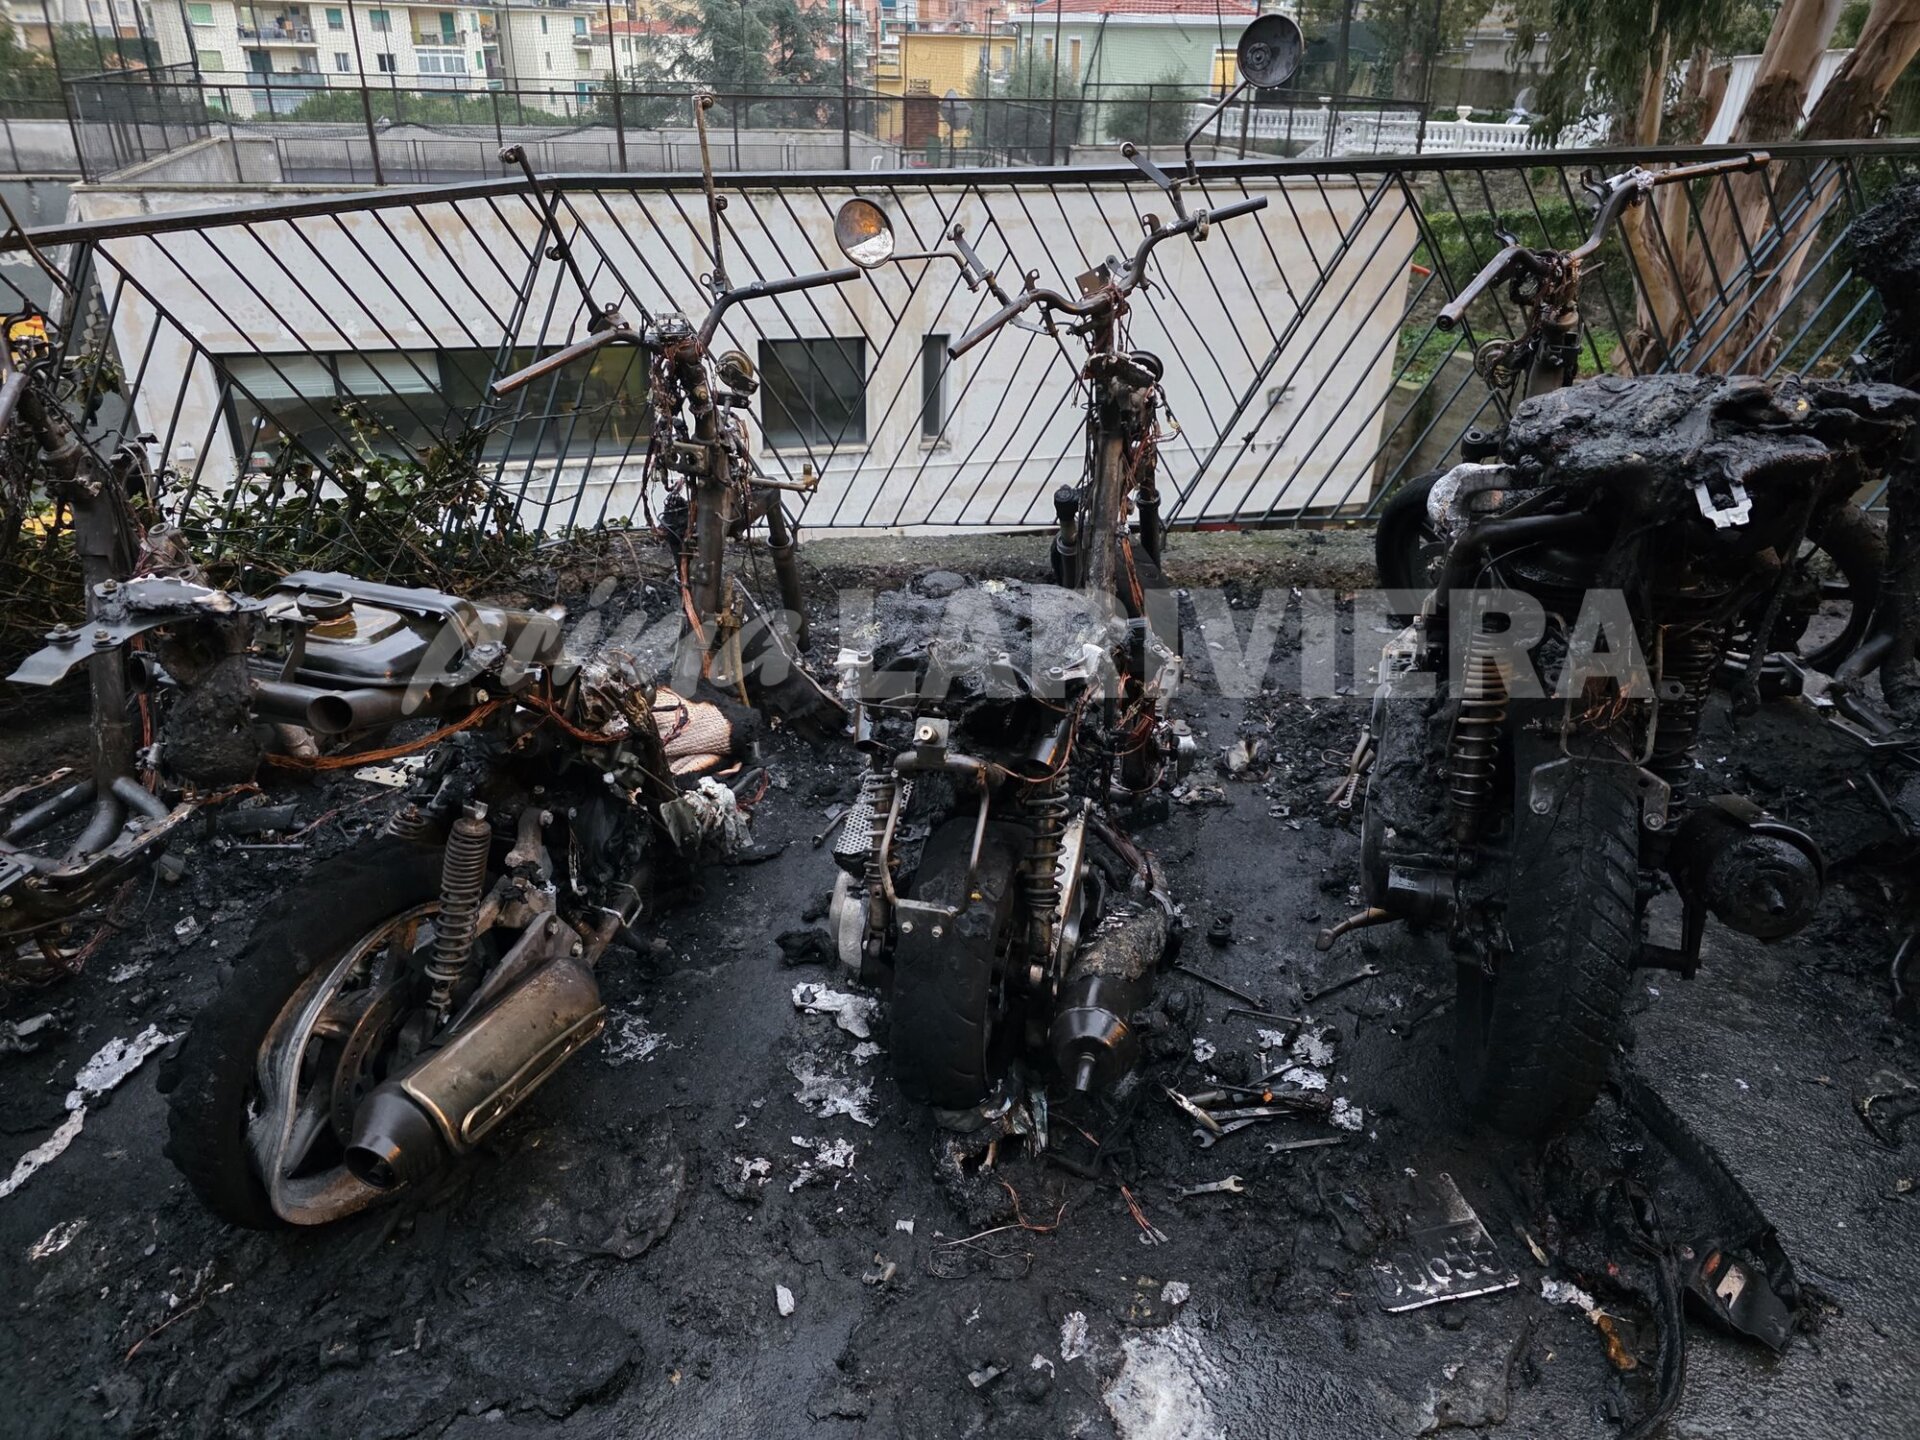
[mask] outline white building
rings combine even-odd
[[[343,216],[276,220],[254,192],[167,185],[166,207],[240,206],[232,225],[102,242],[98,264],[109,289],[121,272],[136,281],[114,318],[118,352],[169,381],[141,387],[139,423],[162,440],[165,460],[218,490],[292,437],[316,455],[330,449],[343,400],[424,441],[463,424],[504,344],[529,355],[579,338],[600,303],[700,313],[707,230],[697,191],[605,192],[580,205],[579,251],[596,281],[590,306],[539,243],[543,213],[530,199],[433,201],[383,215],[364,204]],[[1155,255],[1157,288],[1133,302],[1130,343],[1163,356],[1170,423],[1159,447],[1165,488],[1187,518],[1363,503],[1371,491],[1418,224],[1407,207],[1371,205],[1360,181],[1310,183],[1312,203],[1289,204],[1274,185],[1265,211],[1217,228],[1205,245],[1169,243]],[[808,465],[823,478],[804,515],[814,530],[878,524],[916,529],[1047,524],[1061,476],[1077,473],[1083,448],[1072,348],[1015,328],[949,365],[945,346],[992,311],[993,302],[917,261],[796,297],[740,305],[727,313],[715,349],[742,349],[767,380],[749,416],[757,461],[771,475],[798,480]],[[625,349],[520,396],[522,420],[489,429],[487,459],[533,529],[623,522],[639,510],[647,370]],[[1142,186],[1105,184],[1052,191],[1044,208],[1005,185],[937,181],[886,188],[901,233],[932,236],[960,220],[1002,275],[1039,266],[1042,284],[1070,290],[1088,247],[1137,229]],[[786,192],[729,186],[727,267],[737,283],[833,262],[832,214],[848,191]],[[143,215],[153,199],[139,184],[106,182],[75,193],[77,219]],[[1327,263],[1325,285],[1290,284]],[[521,284],[541,303],[516,306]],[[614,275],[638,287],[621,296]]]
[[[564,116],[587,110],[607,78],[610,59],[604,28],[609,6],[589,0],[554,0],[477,8],[427,4],[307,3],[249,3],[245,0],[149,0],[150,28],[164,64],[195,64],[210,104],[237,116],[295,113],[310,88],[385,86],[406,91],[527,91],[526,103]]]

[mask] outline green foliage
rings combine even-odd
[[[1492,0],[1381,0],[1365,8],[1365,17],[1381,45],[1382,63],[1376,78],[1376,89],[1383,89],[1389,83],[1402,98],[1417,98],[1427,66],[1446,63],[1450,53],[1459,50],[1468,30],[1492,8]]]
[[[1061,159],[1080,133],[1084,106],[1079,103],[1079,89],[1058,66],[1047,63],[1044,55],[1015,47],[1004,86],[992,86],[986,71],[976,71],[968,87],[976,101],[969,145],[1023,163],[1041,163],[1051,155]]]
[[[400,579],[455,591],[486,585],[525,560],[536,541],[480,470],[486,430],[474,427],[428,447],[417,459],[390,454],[383,431],[350,401],[339,407],[354,439],[330,452],[322,466],[293,444],[284,442],[266,471],[245,475],[227,492],[198,491],[188,498],[177,523],[190,546],[198,553],[220,555],[214,578],[228,581],[241,572],[283,573],[300,568],[341,569],[365,578]]]
[[[1106,134],[1114,140],[1127,140],[1147,147],[1182,141],[1189,128],[1193,101],[1205,97],[1205,87],[1193,85],[1183,70],[1172,67],[1160,75],[1152,85],[1124,86],[1102,104]]]
[[[816,4],[804,6],[797,0],[664,0],[655,13],[670,24],[699,30],[703,46],[667,53],[664,59],[649,56],[634,72],[647,80],[697,81],[721,92],[752,92],[794,86],[816,91],[839,85],[838,27],[831,7]]]
[[[1872,0],[1846,0],[1842,7],[1830,42],[1830,48],[1842,49],[1851,48],[1857,43],[1872,8]],[[1762,44],[1765,38],[1764,32],[1761,37]]]
[[[1550,135],[1579,120],[1634,113],[1639,105],[1651,58],[1657,56],[1664,36],[1671,62],[1660,80],[1670,95],[1677,86],[1680,62],[1700,46],[1717,52],[1763,46],[1774,6],[1763,0],[1518,0],[1513,12],[1515,37],[1509,55],[1525,55],[1544,39],[1547,68],[1536,90],[1535,109],[1541,112],[1540,127]]]

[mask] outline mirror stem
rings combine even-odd
[[[1248,89],[1251,82],[1242,78],[1229,93],[1214,105],[1186,137],[1183,148],[1186,164],[1185,180],[1190,181],[1197,179],[1197,167],[1192,154],[1194,142],[1202,132],[1244,92]],[[1177,192],[1173,192],[1177,201]]]

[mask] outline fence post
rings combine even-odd
[[[852,170],[851,149],[851,123],[850,110],[851,98],[849,64],[849,26],[847,8],[851,0],[839,0],[841,19],[841,72],[842,112],[841,117],[843,170]]]
[[[347,0],[348,23],[353,41],[364,123],[369,143],[375,186],[384,186],[378,143],[366,74],[354,0]]]
[[[616,132],[616,146],[619,169],[624,173],[628,167],[620,88],[619,67],[617,59],[618,49],[614,25],[614,12],[612,0],[607,0],[606,9],[608,20],[609,74],[612,89],[613,119]]]

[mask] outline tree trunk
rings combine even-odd
[[[1872,133],[1888,92],[1920,50],[1920,0],[1883,0],[1872,7],[1857,43],[1808,116],[1803,139],[1828,139],[1866,137]]]
[[[1718,372],[1735,362],[1761,328],[1770,324],[1791,284],[1779,286],[1738,319],[1752,293],[1769,280],[1768,274],[1746,271],[1748,256],[1773,220],[1775,207],[1769,198],[1769,180],[1777,193],[1785,193],[1781,175],[1755,172],[1708,181],[1698,212],[1700,239],[1687,247],[1679,285],[1686,302],[1660,315],[1667,349],[1686,341],[1697,353],[1696,364]],[[1838,0],[1785,0],[1774,19],[1756,81],[1730,136],[1734,144],[1765,143],[1790,137],[1799,123],[1810,83],[1838,15]],[[1762,273],[1792,251],[1790,242],[1769,248],[1770,258],[1756,258],[1755,268]],[[1876,0],[1876,10],[1889,3],[1920,7],[1920,0]]]
[[[1920,0],[1875,0],[1856,46],[1814,106],[1801,137],[1812,141],[1869,137],[1876,126],[1888,92],[1920,50]],[[1748,368],[1764,368],[1776,352],[1777,338],[1754,344],[1771,327],[1820,247],[1814,233],[1841,182],[1841,172],[1831,163],[1796,161],[1779,166],[1773,180],[1779,210],[1789,217],[1767,263],[1768,293],[1734,329],[1715,358],[1725,367],[1751,347]]]
[[[1756,79],[1731,138],[1737,144],[1774,141],[1789,137],[1800,123],[1813,74],[1838,18],[1842,0],[1784,0],[1770,31]]]

